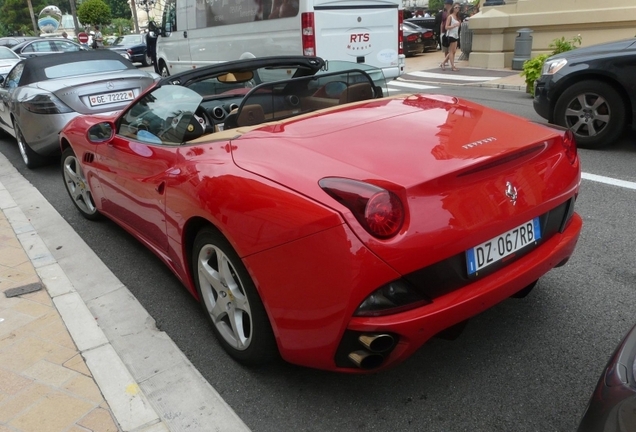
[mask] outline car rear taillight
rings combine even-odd
[[[349,209],[363,228],[376,238],[387,239],[396,235],[404,224],[405,214],[403,204],[396,194],[380,187],[360,181],[348,179],[333,178],[324,178],[319,181],[320,187],[334,199]]]
[[[416,41],[418,39],[418,35],[417,34],[413,34],[406,37],[407,41],[412,42]]]
[[[301,14],[302,43],[303,53],[304,56],[316,56],[315,35],[314,12],[306,12]]]
[[[27,110],[34,113],[43,114],[60,114],[73,112],[73,110],[66,105],[59,99],[56,96],[52,95],[39,94],[22,102],[22,106]]]
[[[404,50],[403,31],[403,10],[398,10],[398,54],[404,54]]]
[[[431,31],[427,31],[422,34],[423,38],[432,38],[434,37],[434,33]]]
[[[127,49],[127,52],[131,57],[133,53],[132,49]]]
[[[578,153],[574,135],[571,130],[568,129],[564,134],[562,141],[562,144],[565,150],[565,153],[570,163],[574,164],[576,161]]]

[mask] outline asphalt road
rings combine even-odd
[[[31,171],[23,168],[14,139],[0,133],[0,150],[41,192],[137,298],[198,369],[253,431],[573,431],[599,376],[617,342],[636,321],[636,276],[634,268],[634,190],[583,179],[577,210],[584,219],[584,228],[574,258],[564,267],[556,269],[541,279],[536,289],[526,299],[510,299],[471,320],[462,335],[455,341],[433,340],[402,365],[378,375],[352,376],[311,370],[280,363],[261,369],[246,369],[233,362],[217,344],[199,306],[159,260],[125,232],[109,221],[89,222],[77,213],[64,189],[57,164]],[[636,183],[636,134],[630,134],[618,145],[606,151],[580,151],[584,172]],[[535,120],[540,120],[531,107],[531,99],[522,92],[465,87],[451,87],[425,91],[456,95]]]

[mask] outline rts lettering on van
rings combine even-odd
[[[350,31],[348,43],[346,48],[349,53],[356,56],[367,55],[371,50],[371,42],[370,31],[367,29],[353,29]]]
[[[497,141],[497,138],[493,137],[489,137],[484,139],[476,141],[463,145],[462,148],[467,149],[468,149],[479,146],[496,141]]]

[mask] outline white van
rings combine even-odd
[[[382,69],[387,80],[391,80],[404,73],[404,56],[402,48],[402,0],[168,0],[164,8],[161,31],[157,43],[157,62],[162,75],[166,76],[205,65],[242,58],[287,55],[319,56],[326,60],[338,60],[362,63]]]

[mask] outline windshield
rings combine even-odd
[[[382,92],[382,94],[377,96],[388,96],[388,89],[386,85],[386,79],[381,69],[375,67],[367,64],[342,61],[325,61],[325,69],[318,72],[316,75],[332,73],[336,73],[342,71],[349,71],[357,69],[366,72],[371,78],[375,86],[379,88]]]
[[[260,84],[267,82],[279,81],[293,78],[299,69],[294,67],[274,68],[269,67],[256,69],[252,71],[236,72],[228,72],[212,77],[204,79],[188,84],[187,87],[203,96],[215,96],[219,95],[226,96],[244,95],[252,88]],[[223,79],[228,76],[232,76],[232,79]]]
[[[20,57],[12,51],[9,49],[2,47],[0,47],[0,59],[9,59],[13,60],[20,59]]]

